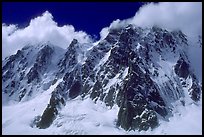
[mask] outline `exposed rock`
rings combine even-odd
[[[35,46],[27,46],[20,50],[15,54],[5,59],[2,63],[2,85],[3,93],[8,94],[8,96],[20,101],[27,99],[37,92],[41,92],[49,90],[50,86],[56,86],[52,93],[49,103],[43,113],[41,117],[36,117],[33,123],[39,128],[46,128],[50,126],[57,116],[61,108],[66,105],[66,101],[73,99],[79,96],[83,98],[90,97],[95,103],[99,100],[105,102],[106,105],[112,107],[117,104],[119,107],[117,122],[117,126],[124,128],[126,130],[145,130],[152,129],[158,126],[158,117],[162,117],[165,119],[167,115],[171,113],[169,104],[175,101],[179,100],[185,96],[184,92],[188,92],[193,101],[197,101],[200,99],[201,87],[191,68],[191,65],[188,60],[185,50],[188,45],[186,37],[181,31],[176,31],[170,32],[155,26],[151,28],[143,28],[131,25],[110,29],[106,38],[102,40],[96,45],[91,44],[85,50],[86,44],[79,43],[75,38],[65,51],[62,49],[57,52],[57,48],[48,43]],[[182,99],[182,104],[185,105],[185,103]]]

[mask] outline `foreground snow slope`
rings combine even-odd
[[[46,106],[48,102],[44,102],[49,99],[50,93],[46,92],[40,96],[33,99],[27,102],[21,103],[14,105],[3,106],[2,109],[4,120],[3,118],[2,125],[3,135],[20,134],[76,134],[91,134],[95,135],[100,134],[111,134],[115,135],[120,134],[151,134],[149,135],[156,134],[183,134],[187,135],[194,134],[202,135],[202,106],[201,102],[196,103],[198,104],[190,103],[184,107],[179,104],[175,103],[174,105],[175,107],[173,111],[175,112],[173,117],[169,118],[169,122],[161,120],[159,121],[160,125],[159,127],[151,131],[152,130],[137,132],[139,131],[132,131],[128,132],[123,129],[119,128],[115,126],[117,114],[119,108],[115,105],[112,109],[108,108],[104,103],[99,101],[95,104],[92,100],[88,98],[83,100],[79,97],[73,100],[68,101],[66,107],[61,110],[59,115],[53,123],[49,128],[45,129],[32,128],[30,124],[32,123],[34,116],[40,115],[42,111]]]

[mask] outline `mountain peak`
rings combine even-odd
[[[109,33],[105,39],[100,41],[95,47],[91,42],[89,45],[79,43],[77,39],[73,39],[67,49],[58,49],[49,42],[42,43],[35,46],[28,46],[19,51],[14,55],[10,56],[9,59],[3,61],[3,66],[2,77],[3,82],[2,87],[3,93],[11,100],[24,101],[29,100],[43,92],[49,91],[51,95],[50,100],[41,117],[35,121],[36,126],[40,128],[48,128],[57,117],[60,112],[70,101],[78,97],[85,98],[90,98],[94,102],[101,101],[111,108],[115,105],[119,107],[117,118],[116,126],[121,127],[126,130],[147,130],[156,128],[159,124],[159,118],[168,119],[172,108],[171,103],[187,97],[193,102],[197,102],[200,99],[201,89],[197,80],[190,67],[189,61],[185,51],[186,46],[188,46],[187,40],[184,34],[179,31],[169,31],[155,26],[151,28],[143,28],[130,24],[128,25],[110,29]],[[186,100],[182,100],[184,105]]]

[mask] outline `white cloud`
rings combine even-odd
[[[54,44],[63,48],[67,48],[70,43],[73,39],[74,38],[79,40],[79,42],[84,43],[92,41],[89,35],[82,31],[75,31],[74,27],[71,25],[58,26],[58,24],[53,20],[53,16],[47,11],[42,14],[42,15],[31,20],[28,26],[24,28],[20,29],[21,28],[17,28],[17,25],[10,25],[2,24],[2,58],[6,58],[5,57],[15,53],[17,50],[22,48],[25,44],[30,43],[35,44],[41,42],[45,42],[49,41],[53,44]]]
[[[105,38],[106,38],[107,34],[108,36],[109,31],[109,27],[106,27],[102,29],[100,33],[100,40],[99,41]]]
[[[170,30],[175,30],[179,29],[187,35],[194,38],[194,36],[202,35],[202,3],[200,2],[161,2],[159,3],[148,3],[144,5],[140,8],[138,12],[136,12],[135,16],[131,18],[123,20],[118,19],[112,22],[109,27],[110,28],[118,27],[129,24],[133,24],[137,25],[141,27],[151,27],[155,25]]]
[[[171,30],[178,29],[182,30],[186,35],[191,36],[197,35],[202,33],[202,3],[200,2],[161,2],[161,3],[154,4],[156,3],[150,3],[140,8],[139,10],[131,20],[130,23],[132,23],[142,27],[150,27],[154,25],[157,25],[163,28],[166,28]]]

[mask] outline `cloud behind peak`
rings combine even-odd
[[[49,11],[45,11],[43,14],[35,18],[31,19],[29,25],[24,28],[18,28],[17,25],[7,25],[3,23],[2,26],[2,50],[3,50],[2,54],[2,58],[6,58],[5,57],[10,55],[16,53],[17,50],[22,48],[23,47],[27,44],[35,44],[48,41],[52,43],[53,44],[65,49],[70,44],[73,39],[73,38],[78,39],[78,41],[82,43],[86,43],[92,41],[89,35],[86,33],[82,31],[75,31],[75,28],[71,25],[58,26],[57,22],[54,21],[54,17],[52,15]]]

